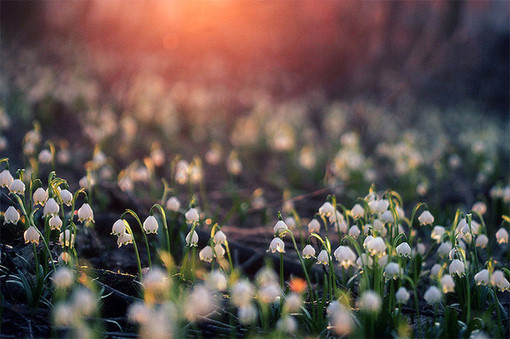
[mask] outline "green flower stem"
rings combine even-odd
[[[228,241],[228,239],[225,243],[227,255],[229,262],[230,268],[230,272],[234,271],[233,270],[233,266],[231,254],[229,247]]]
[[[168,227],[165,210],[162,206],[158,204],[154,204],[151,208],[150,212],[152,213],[152,208],[156,208],[160,211],[162,218],[163,224],[165,231],[166,240],[168,253],[171,254],[170,235],[170,231]],[[151,267],[150,257],[149,255],[149,264]]]
[[[280,255],[280,280],[281,290],[283,294],[284,288],[284,275],[283,258],[283,252],[281,252]]]
[[[291,233],[293,232],[289,232],[296,252],[298,256],[300,262],[304,272],[308,287],[310,295],[310,298],[312,299],[312,303],[314,299],[312,287],[311,283],[306,267],[300,252],[299,251],[293,234]]]
[[[131,228],[129,224],[124,220],[124,223],[126,227],[126,231],[132,236],[133,244],[133,248],[134,246],[137,262],[139,274],[139,278],[141,282],[142,280],[142,271],[140,258],[138,249],[134,235]]]
[[[126,210],[121,216],[121,218],[123,218],[125,214],[129,214],[135,218],[141,230],[142,234],[144,238],[144,241],[146,245],[147,253],[148,257],[148,261],[149,267],[152,267],[150,251],[150,249],[145,231],[141,222],[141,221],[138,216],[134,211],[130,209],[126,209]],[[133,239],[134,239],[134,235],[132,234],[133,235]]]

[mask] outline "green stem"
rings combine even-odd
[[[289,232],[290,235],[294,246],[294,248],[297,254],[305,275],[306,280],[307,282],[310,295],[310,297],[312,300],[313,303],[314,297],[311,282],[309,276],[304,262],[302,258],[301,254],[298,249],[297,246],[294,236],[292,233],[293,232]]]
[[[283,253],[284,252],[280,253],[280,280],[281,290],[283,294],[284,288],[284,276],[283,259]]]
[[[148,261],[149,267],[152,267],[150,251],[150,249],[145,231],[143,228],[143,223],[142,225],[141,221],[138,216],[134,211],[130,209],[126,209],[126,210],[121,216],[122,219],[126,213],[129,214],[135,218],[141,230],[142,234],[144,238],[144,241],[146,245],[147,253],[148,257]],[[133,241],[134,240],[134,236],[132,233],[133,237]]]
[[[140,258],[138,249],[134,235],[131,228],[127,222],[125,222],[126,227],[126,231],[132,236],[133,244],[135,251],[137,262],[139,274],[140,281],[142,281],[142,271]]]

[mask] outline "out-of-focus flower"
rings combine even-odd
[[[239,307],[246,306],[250,304],[252,299],[254,295],[254,287],[249,281],[245,280],[240,280],[232,287],[231,292],[232,300],[233,304]]]
[[[508,243],[509,234],[508,233],[502,226],[496,233],[496,239],[499,244]]]
[[[436,264],[433,265],[431,269],[430,274],[433,277],[437,277],[441,269],[441,265],[436,263]]]
[[[349,235],[356,239],[361,233],[357,225],[353,225],[349,230]]]
[[[364,213],[364,211],[363,207],[359,204],[355,204],[351,210],[351,214],[355,220],[356,219],[363,217]]]
[[[6,211],[4,215],[4,224],[10,223],[14,224],[17,224],[20,218],[20,214],[19,213],[13,206],[9,206]]]
[[[303,250],[303,258],[308,259],[315,256],[316,251],[315,250],[312,246],[308,244],[308,246],[307,244]]]
[[[267,304],[275,302],[278,297],[282,295],[280,294],[282,293],[278,284],[272,283],[274,284],[266,284],[265,286],[261,287],[258,293],[258,299],[262,302]]]
[[[499,270],[496,270],[492,273],[491,278],[491,283],[492,285],[497,287],[500,291],[510,290],[510,283],[505,277],[503,271]]]
[[[362,253],[358,258],[356,261],[356,265],[360,268],[364,267],[362,266],[372,267],[373,263],[373,259],[366,253]]]
[[[298,312],[303,304],[303,301],[301,295],[293,292],[289,294],[288,294],[285,300],[284,307],[284,309],[287,313]]]
[[[349,309],[337,301],[333,301],[327,308],[327,315],[332,328],[334,332],[338,335],[343,336],[347,335],[351,333],[354,327],[354,318],[352,314]]]
[[[166,208],[171,211],[175,212],[179,212],[181,205],[180,201],[174,196],[168,199],[166,203]]]
[[[481,271],[474,275],[474,279],[478,285],[488,285],[490,282],[489,275],[489,271],[486,269],[481,270]]]
[[[455,283],[451,275],[447,274],[440,279],[440,282],[442,287],[443,293],[447,294],[445,293],[453,292],[455,288]]]
[[[394,220],[393,215],[391,211],[387,210],[381,215],[380,220],[385,223],[392,223]]]
[[[225,274],[218,270],[212,270],[207,276],[205,282],[207,287],[213,290],[215,290],[224,291],[227,287],[227,280],[225,276]]]
[[[71,300],[72,300],[72,308],[76,315],[84,316],[88,316],[92,315],[97,306],[98,302],[97,298],[93,294],[90,290],[84,288],[80,288],[74,290]]]
[[[452,245],[451,242],[444,242],[438,247],[437,252],[438,256],[443,257],[447,256],[451,250],[452,249]]]
[[[325,202],[319,209],[319,214],[323,215],[327,217],[333,214],[335,209],[334,208],[331,203],[327,202]]]
[[[478,214],[483,215],[486,213],[487,209],[486,203],[479,201],[472,206],[472,210],[475,212],[480,213]]]
[[[298,327],[298,324],[294,317],[290,316],[291,315],[287,315],[282,318],[279,319],[276,325],[278,331],[280,331],[289,334],[293,334],[297,331]]]
[[[395,295],[395,296],[397,303],[404,304],[406,304],[410,296],[410,295],[406,288],[404,287],[400,287],[397,291]]]
[[[432,305],[434,305],[440,302],[442,298],[442,294],[438,287],[434,286],[430,286],[427,290],[424,295],[424,298],[426,302]]]
[[[53,274],[51,279],[56,288],[61,289],[65,289],[69,287],[73,284],[74,280],[74,275],[73,271],[68,268],[64,266],[63,267],[59,267]]]
[[[274,237],[270,244],[269,251],[273,253],[277,252],[281,253],[285,253],[285,245],[282,239],[281,239],[277,237],[275,239]]]
[[[449,271],[450,275],[454,275],[455,274],[459,276],[463,276],[465,273],[465,266],[463,262],[458,259],[453,259],[449,267]]]
[[[11,193],[18,194],[24,194],[25,190],[25,184],[19,179],[14,179],[9,186],[9,190]]]
[[[157,233],[159,226],[157,219],[153,216],[152,215],[147,217],[143,224],[143,228],[146,233],[149,234],[154,233],[152,234],[157,234]]]
[[[199,215],[198,211],[194,208],[190,208],[185,214],[185,217],[187,222],[190,223],[198,222],[199,220]]]
[[[201,317],[205,316],[217,308],[217,304],[215,298],[207,288],[200,285],[195,287],[188,297],[185,307],[184,311],[186,318],[190,321],[195,321]]]
[[[319,233],[321,225],[320,224],[318,220],[314,219],[312,219],[308,224],[308,229],[310,233]]]
[[[487,245],[489,240],[487,236],[484,234],[480,234],[476,239],[476,246],[478,247],[485,248]]]
[[[253,304],[249,303],[251,304],[244,305],[238,308],[238,317],[241,324],[246,325],[251,324],[257,319],[258,313],[256,308]]]
[[[440,243],[442,237],[445,232],[445,228],[443,226],[435,225],[431,233],[431,238],[435,240],[436,240],[437,243]]]
[[[39,153],[38,158],[39,162],[43,164],[48,164],[52,162],[53,158],[52,154],[49,150],[45,149],[44,149]]]
[[[372,291],[364,291],[358,299],[356,303],[360,310],[369,313],[375,313],[379,312],[382,303],[381,298],[378,294]]]
[[[148,307],[142,302],[134,302],[128,307],[127,312],[127,316],[129,321],[133,323],[141,324],[145,324],[153,315],[152,310]]]
[[[418,218],[419,223],[420,221],[420,225],[424,225],[431,224],[434,222],[434,218],[432,214],[427,210],[427,211],[422,212],[420,216]]]
[[[25,243],[34,243],[38,245],[40,239],[40,235],[39,233],[34,226],[30,226],[24,233],[24,237]]]

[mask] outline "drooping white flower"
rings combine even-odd
[[[284,222],[285,222],[285,223],[290,230],[294,230],[296,227],[296,222],[294,218],[292,217],[287,217]]]
[[[433,229],[431,234],[431,238],[435,240],[436,240],[437,243],[440,243],[442,237],[445,232],[445,228],[443,226],[435,225]]]
[[[171,211],[175,212],[179,212],[181,207],[181,204],[179,200],[174,196],[168,199],[166,203],[166,208]]]
[[[48,221],[51,230],[60,230],[62,226],[63,223],[61,219],[58,215],[54,215],[49,219],[49,223]]]
[[[342,266],[346,269],[350,266],[355,264],[357,257],[350,247],[346,246],[340,246],[335,250],[334,255],[336,259],[340,264]]]
[[[400,256],[405,257],[411,257],[411,248],[407,242],[404,242],[402,243],[396,247],[397,254]]]
[[[88,203],[84,203],[80,208],[78,211],[78,219],[80,222],[87,221],[94,222],[94,216],[93,211],[89,204]]]
[[[70,247],[72,248],[74,244],[74,236],[69,229],[65,230],[65,231],[60,233],[59,238],[59,245],[60,243],[62,247]]]
[[[384,270],[385,275],[387,278],[388,279],[395,279],[399,278],[402,274],[400,267],[398,263],[390,262],[392,263],[387,264]]]
[[[338,335],[344,336],[350,334],[354,327],[354,318],[349,309],[337,301],[333,301],[327,308],[327,315],[332,328],[334,332]]]
[[[487,209],[486,203],[479,201],[475,203],[474,204],[472,208],[473,211],[479,213],[480,215],[484,215],[486,213]]]
[[[380,220],[378,219],[374,219],[372,227],[373,227],[373,229],[379,232],[381,232],[382,231],[384,227],[384,223]]]
[[[430,286],[427,290],[424,295],[424,298],[426,302],[432,305],[434,305],[440,302],[442,298],[442,294],[438,287],[434,286]]]
[[[357,225],[353,225],[349,230],[349,235],[356,239],[360,235],[361,231],[359,229]]]
[[[191,208],[185,213],[185,217],[187,222],[190,223],[198,222],[199,220],[199,214],[196,208]]]
[[[441,269],[441,265],[436,263],[436,264],[433,265],[430,272],[431,277],[437,277]]]
[[[458,259],[455,259],[450,263],[449,270],[450,275],[454,275],[455,274],[459,276],[463,276],[465,273],[465,266],[463,262]]]
[[[267,284],[264,286],[262,286],[258,292],[258,299],[262,302],[267,304],[275,302],[277,298],[281,296],[281,290],[278,284],[272,283],[274,284]]]
[[[332,204],[328,202],[325,202],[319,209],[319,214],[323,215],[327,217],[334,213],[335,210]]]
[[[215,233],[213,240],[215,244],[221,244],[226,243],[227,239],[225,233],[220,230]]]
[[[492,273],[491,278],[491,283],[492,285],[497,287],[500,291],[510,290],[510,283],[505,277],[503,271],[499,270],[496,270]]]
[[[476,246],[478,247],[485,248],[487,245],[489,240],[488,237],[484,234],[480,234],[476,239]]]
[[[377,202],[377,205],[376,209],[378,213],[385,213],[387,210],[389,206],[389,201],[385,199],[382,199]]]
[[[393,214],[392,215],[391,211],[387,210],[381,215],[380,220],[385,223],[392,223],[394,221]]]
[[[1,172],[0,173],[0,187],[10,187],[11,183],[15,180],[14,179],[10,173],[9,170],[5,169]]]
[[[455,288],[455,283],[451,275],[447,274],[440,279],[440,281],[443,293],[447,294],[445,293],[453,292]]]
[[[285,245],[282,239],[281,239],[277,237],[275,239],[274,237],[270,244],[269,251],[273,253],[277,252],[281,253],[285,253]]]
[[[509,234],[508,233],[502,226],[496,233],[496,239],[499,244],[508,243]]]
[[[279,236],[281,237],[285,236],[286,232],[290,230],[289,229],[285,222],[283,220],[279,220],[275,225],[273,229],[274,231],[275,236]]]
[[[321,225],[320,224],[318,220],[314,219],[312,219],[308,224],[308,231],[311,233],[319,233]]]
[[[276,325],[278,331],[289,334],[293,334],[297,331],[298,327],[298,324],[294,317],[289,315],[287,315],[282,318],[279,319]]]
[[[40,187],[36,189],[36,190],[33,194],[33,202],[35,205],[40,204],[38,205],[44,206],[49,197],[48,196],[48,192],[41,187]]]
[[[424,225],[431,224],[434,222],[434,218],[432,214],[427,210],[423,212],[422,212],[420,216],[418,218],[419,223],[420,221],[420,225]]]
[[[246,325],[252,324],[257,319],[258,313],[257,308],[251,303],[248,304],[240,307],[239,306],[238,313],[238,317],[241,324]]]
[[[152,234],[157,234],[157,233],[159,226],[157,219],[153,216],[151,215],[146,218],[143,224],[143,228],[146,233],[149,234],[154,233]]]
[[[34,226],[30,226],[24,233],[24,237],[25,243],[34,243],[38,245],[40,239],[40,235],[39,233]]]
[[[66,189],[64,189],[60,191],[60,196],[62,200],[63,203],[68,206],[71,206],[73,198],[73,197],[72,193],[68,190]]]
[[[59,205],[58,204],[55,200],[54,198],[49,198],[46,203],[43,210],[43,215],[46,216],[52,216],[57,215],[60,209]]]
[[[387,247],[383,239],[379,237],[375,237],[366,243],[367,249],[371,255],[375,255],[380,256],[384,255],[385,252]]]
[[[406,304],[410,296],[410,295],[406,288],[404,287],[400,287],[397,291],[395,295],[395,296],[397,303],[404,304]]]
[[[370,268],[373,264],[373,259],[366,253],[362,253],[358,258],[356,261],[356,265],[360,268],[362,268],[364,265]]]
[[[359,204],[355,204],[351,210],[351,215],[352,215],[354,219],[356,219],[360,218],[364,216],[364,211],[363,207]]]
[[[438,247],[437,252],[438,256],[443,257],[449,256],[448,255],[452,249],[452,245],[451,242],[444,242]]]
[[[488,285],[490,282],[489,275],[489,271],[486,269],[482,269],[481,271],[474,275],[474,279],[478,285]]]
[[[420,242],[418,243],[417,243],[412,252],[413,257],[417,255],[418,254],[422,256],[425,254],[426,248],[424,244]]]
[[[249,305],[254,295],[254,287],[249,281],[245,280],[240,280],[232,287],[231,291],[232,303],[237,306],[240,307]]]
[[[306,245],[302,252],[303,254],[303,258],[308,259],[315,256],[316,251],[315,250],[310,244]]]
[[[317,260],[316,264],[320,264],[327,265],[329,264],[329,256],[327,251],[322,249],[317,258]]]
[[[127,245],[134,242],[133,241],[132,235],[126,232],[124,233],[123,233],[118,236],[117,243],[119,248],[123,245]]]
[[[212,270],[207,276],[205,282],[207,287],[213,290],[217,290],[222,291],[226,290],[227,286],[227,280],[224,273],[219,270]]]
[[[371,313],[375,313],[379,312],[382,303],[381,298],[378,294],[373,291],[365,291],[361,295],[356,302],[357,308],[358,306],[360,310],[364,312]]]
[[[19,213],[13,206],[9,206],[5,212],[4,217],[4,224],[10,223],[14,224],[17,224],[20,218],[20,214]]]
[[[11,193],[18,194],[24,194],[25,190],[25,184],[19,179],[14,179],[9,186],[9,190]]]
[[[50,164],[53,158],[52,154],[49,150],[45,149],[44,149],[39,153],[38,158],[39,162],[43,164]]]
[[[126,233],[126,229],[125,222],[123,219],[118,219],[113,225],[111,234],[118,236],[122,235],[122,234]]]
[[[216,244],[214,247],[214,252],[217,258],[223,258],[226,252],[222,244],[220,243],[221,244]]]
[[[196,246],[197,246],[199,239],[198,235],[196,231],[192,231],[194,232],[192,234],[190,230],[185,239],[186,240],[186,244],[191,247]]]
[[[72,270],[64,266],[57,268],[57,269],[53,274],[51,279],[56,288],[61,289],[65,289],[71,286],[74,282],[74,274]]]
[[[199,256],[200,260],[207,262],[212,262],[213,258],[213,251],[211,246],[206,246],[199,252]]]

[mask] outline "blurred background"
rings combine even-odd
[[[379,190],[396,189],[412,202],[427,198],[435,206],[469,206],[477,200],[510,199],[509,80],[509,31],[510,1],[226,1],[99,1],[1,1],[1,156],[8,156],[14,165],[26,167],[51,140],[60,168],[77,181],[85,175],[117,183],[123,191],[136,190],[138,183],[151,178],[173,178],[176,155],[190,163],[202,158],[206,192],[221,191],[232,177],[248,199],[279,200],[289,189],[292,195],[328,187],[348,200],[366,191],[374,182]],[[33,130],[41,135],[40,141],[27,149],[27,132]],[[101,164],[89,162],[99,154],[109,160]]]

